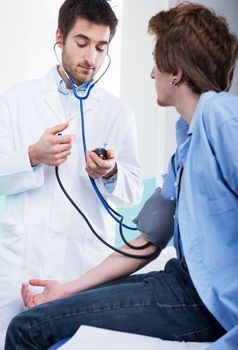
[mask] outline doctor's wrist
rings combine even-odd
[[[33,167],[39,164],[39,161],[38,163],[36,152],[35,145],[33,144],[34,145],[30,145],[28,149],[28,153],[31,166]]]
[[[103,176],[103,179],[107,180],[111,178],[116,175],[118,170],[117,168],[117,164],[115,164],[114,168],[108,173],[107,174]]]

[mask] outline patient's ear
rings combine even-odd
[[[175,82],[171,84],[175,85],[179,84],[180,80],[181,81],[183,74],[181,70],[180,70],[177,72],[172,73],[172,82]]]
[[[58,45],[61,49],[63,45],[63,37],[60,29],[58,28],[56,32],[56,43],[58,43]]]

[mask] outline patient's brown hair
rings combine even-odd
[[[181,81],[186,83],[195,93],[202,93],[210,90],[219,91],[227,91],[230,89],[233,77],[236,60],[238,56],[238,40],[236,35],[230,33],[227,22],[224,17],[215,14],[214,11],[203,5],[187,2],[178,5],[167,11],[162,11],[152,17],[149,23],[149,32],[156,36],[155,53],[155,58],[158,69],[162,72],[172,73],[176,73],[180,70],[183,73]]]

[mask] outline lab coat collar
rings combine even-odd
[[[43,99],[48,108],[56,117],[60,123],[66,122],[65,114],[62,106],[59,94],[57,83],[55,79],[55,66],[51,71],[46,74],[46,76],[41,79],[40,84],[40,92]],[[103,90],[96,85],[91,91],[88,99],[84,103],[85,108],[85,112],[95,109],[97,107],[103,96]],[[88,104],[90,100],[90,105]]]
[[[44,102],[48,108],[56,117],[60,123],[62,123],[66,122],[66,120],[62,105],[60,99],[59,94],[55,80],[54,75],[54,69],[53,69],[45,75],[40,81],[40,91],[42,98]]]

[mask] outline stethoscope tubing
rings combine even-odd
[[[60,179],[58,165],[57,167],[56,165],[55,170],[56,177],[60,187],[67,198],[73,206],[79,213],[83,218],[87,224],[94,235],[105,245],[116,252],[117,252],[123,255],[131,258],[142,259],[149,259],[155,257],[158,253],[158,249],[151,253],[150,254],[140,255],[128,253],[117,248],[113,246],[103,239],[95,230],[86,216],[73,200],[65,189]],[[149,242],[144,245],[140,247],[137,247],[131,245],[129,246],[133,249],[142,249],[141,247],[145,247],[143,249],[153,244]]]
[[[83,148],[85,160],[86,162],[86,151],[87,149],[85,132],[84,113],[83,103],[89,96],[93,88],[105,74],[109,68],[111,63],[111,59],[108,53],[107,54],[109,62],[106,68],[96,81],[92,81],[87,90],[84,96],[80,96],[77,94],[76,87],[71,77],[68,75],[58,57],[56,50],[56,45],[59,43],[55,43],[54,47],[54,51],[55,55],[67,78],[72,88],[73,93],[75,97],[79,100],[80,104],[80,110],[82,134]],[[84,213],[80,209],[70,196],[64,187],[60,178],[58,166],[55,167],[55,172],[58,183],[61,189],[67,198],[73,206],[79,213],[83,218],[87,224],[94,235],[104,244],[111,249],[123,255],[131,258],[144,259],[149,259],[157,255],[159,249],[157,249],[152,253],[143,255],[139,255],[128,253],[117,248],[111,245],[102,238],[95,230]],[[120,236],[125,244],[132,249],[137,250],[141,250],[146,248],[152,244],[149,242],[141,246],[134,246],[129,243],[126,239],[123,233],[123,227],[133,231],[138,229],[135,227],[131,227],[123,223],[123,216],[119,213],[114,210],[107,202],[99,190],[94,179],[89,176],[92,185],[96,193],[104,207],[109,214],[119,225]],[[117,217],[116,216],[120,217],[120,221]]]

